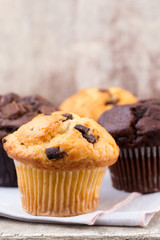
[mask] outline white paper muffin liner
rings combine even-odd
[[[50,171],[42,169],[37,169],[25,164],[15,161],[18,179],[18,184],[20,192],[21,192],[22,206],[27,212],[34,215],[45,216],[52,216],[56,217],[65,216],[72,216],[86,213],[94,211],[96,208],[98,203],[100,191],[102,180],[106,171],[106,168],[99,168],[88,170],[66,171],[56,172],[58,171]]]

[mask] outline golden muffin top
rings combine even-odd
[[[29,164],[33,167],[59,171],[68,170],[102,167],[111,165],[116,162],[119,154],[119,149],[111,135],[102,127],[98,123],[91,119],[86,118],[82,118],[72,113],[69,113],[58,111],[48,115],[40,114],[31,121],[23,125],[16,131],[3,139],[3,145],[9,157],[18,161]]]
[[[111,87],[107,88],[99,88],[101,89],[96,88],[92,88],[84,89],[72,96],[65,100],[60,106],[60,110],[65,111],[71,111],[77,114],[82,117],[88,117],[93,119],[97,121],[101,114],[107,110],[111,109],[114,105],[118,105],[129,104],[137,102],[138,99],[129,92],[121,88],[117,87]]]

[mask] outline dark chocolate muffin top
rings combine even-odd
[[[21,97],[16,94],[12,93],[11,93],[4,95],[0,95],[0,139],[1,139],[8,134],[11,133],[19,128],[22,124],[26,123],[39,114],[42,113],[46,114],[49,113],[56,111],[57,109],[52,103],[38,95],[34,95],[25,97]]]
[[[130,148],[146,146],[160,146],[160,100],[156,99],[149,99],[147,100],[142,100],[137,103],[120,106],[114,106],[111,110],[104,112],[101,116],[98,121],[114,138],[119,146],[122,148]]]

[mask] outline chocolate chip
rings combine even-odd
[[[112,105],[116,105],[117,104],[119,100],[116,96],[113,95],[112,94],[106,102],[105,105],[112,104]]]
[[[22,143],[21,141],[21,145],[24,145],[23,141]]]
[[[77,124],[77,126],[76,124],[74,128],[81,132],[82,134],[87,133],[89,133],[87,132],[91,129],[89,128],[79,124]]]
[[[112,100],[108,100],[105,104],[106,105],[113,104],[111,105],[116,105],[118,103],[118,99],[110,99]]]
[[[61,115],[67,118],[66,120],[72,120],[73,118],[72,114],[66,113]]]
[[[87,133],[83,134],[83,137],[89,142],[93,144],[97,141],[96,135],[95,137],[93,134],[85,134]]]
[[[110,93],[108,89],[104,89],[102,88],[98,90],[101,92],[104,93]]]
[[[53,147],[45,149],[46,154],[48,159],[50,160],[63,158],[64,156],[64,152],[62,152],[60,151],[60,147]]]
[[[83,137],[89,142],[91,143],[95,143],[97,140],[97,138],[92,134],[88,134],[88,133],[90,129],[91,128],[88,128],[82,125],[78,124],[77,126],[76,124],[74,128],[81,132]]]
[[[3,140],[2,138],[2,142],[3,144],[8,141],[4,138]]]

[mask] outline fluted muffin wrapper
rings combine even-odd
[[[7,156],[7,154],[4,149],[2,143],[0,143],[0,187],[17,187],[17,177],[15,168],[13,160]]]
[[[33,215],[61,217],[78,215],[91,212],[95,210],[97,206],[99,198],[100,188],[103,177],[106,171],[106,168],[99,168],[88,170],[66,171],[50,171],[42,169],[37,169],[25,164],[15,161],[16,168],[18,177],[18,184],[20,192],[21,192],[22,206],[27,212]]]
[[[160,147],[155,146],[153,147],[144,147],[129,149],[122,148],[120,149],[120,153],[118,161],[113,165],[109,167],[111,174],[112,183],[114,187],[120,190],[124,190],[128,192],[136,192],[147,193],[156,192],[160,191]]]

